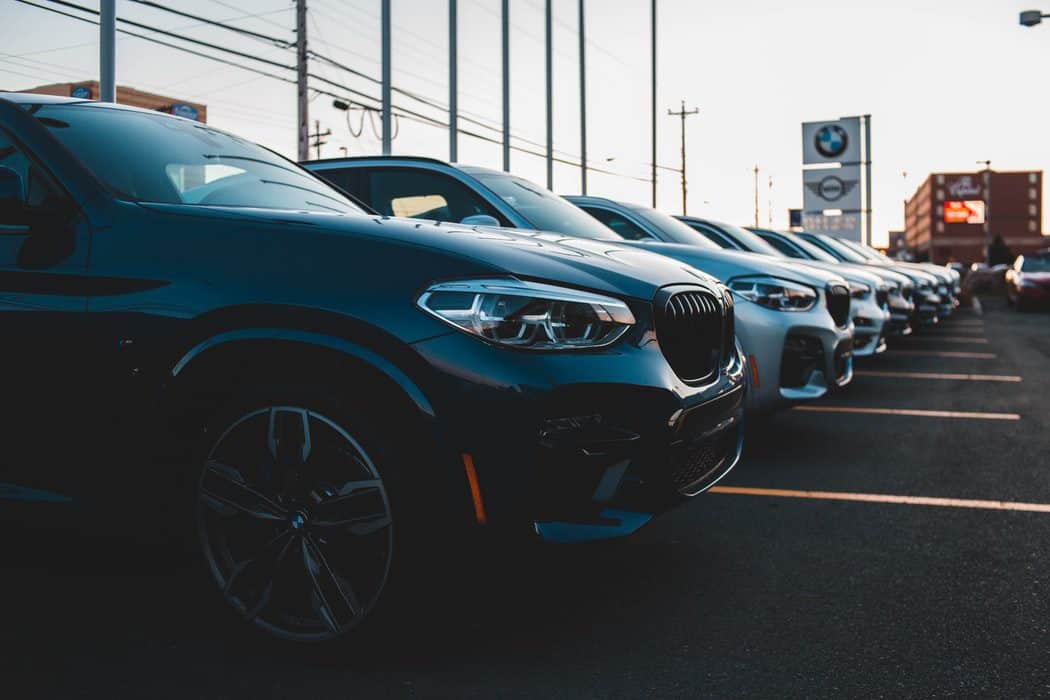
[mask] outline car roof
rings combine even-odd
[[[303,165],[320,164],[328,164],[349,163],[367,161],[408,161],[433,164],[451,167],[457,167],[456,165],[435,158],[420,156],[385,155],[374,155],[370,156],[345,156],[330,158],[316,159],[302,162]]]

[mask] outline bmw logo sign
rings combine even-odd
[[[848,146],[848,139],[846,131],[840,126],[836,124],[822,126],[816,133],[814,139],[814,144],[817,151],[820,155],[826,158],[834,158],[839,156],[844,153]]]

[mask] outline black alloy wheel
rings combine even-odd
[[[198,532],[207,564],[227,603],[244,619],[274,636],[292,641],[325,641],[345,634],[364,620],[377,604],[389,576],[394,545],[393,520],[384,482],[368,453],[346,428],[324,414],[299,405],[273,405],[254,409],[229,423],[208,454],[197,488]]]

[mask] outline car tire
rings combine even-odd
[[[345,404],[324,390],[307,386],[260,392],[233,401],[207,424],[198,454],[194,504],[197,538],[208,572],[226,608],[251,627],[277,639],[298,642],[321,642],[363,636],[381,624],[400,596],[397,504],[398,462],[396,445],[372,417]]]

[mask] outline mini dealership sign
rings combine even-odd
[[[951,200],[945,202],[943,206],[943,221],[947,224],[985,224],[985,202],[981,200]]]
[[[871,241],[870,174],[870,115],[827,121],[802,123],[803,159],[803,223],[807,229],[831,232],[854,241]]]
[[[805,207],[807,212],[822,211],[826,209],[858,210],[862,207],[860,182],[861,178],[860,166],[855,165],[832,169],[804,170],[803,176]]]

